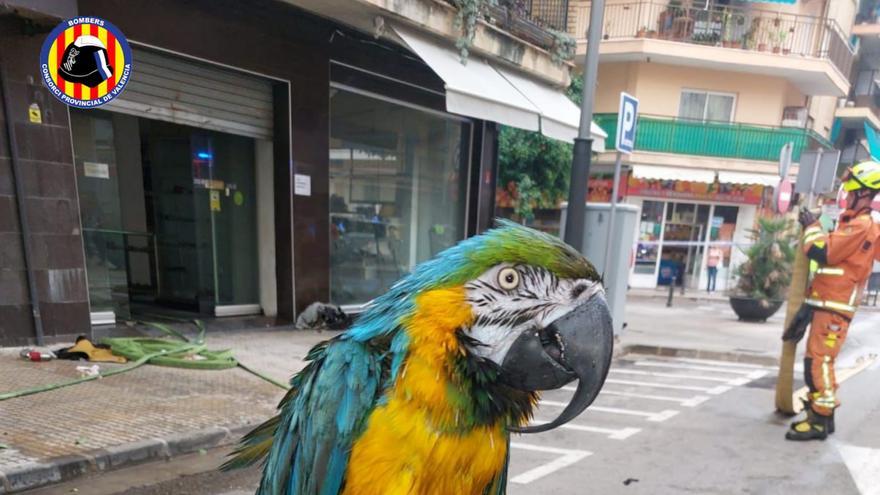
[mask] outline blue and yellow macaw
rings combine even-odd
[[[373,302],[348,331],[311,349],[306,367],[290,381],[292,388],[279,405],[279,414],[247,435],[227,468],[241,467],[265,460],[258,495],[330,494],[383,495],[406,494],[505,494],[510,432],[533,432],[551,429],[574,418],[593,401],[604,381],[611,359],[612,323],[600,278],[589,261],[558,238],[502,220],[500,227],[464,241],[424,263]],[[526,426],[537,402],[537,391],[557,388],[576,379],[580,381],[571,401],[558,418],[546,424]]]

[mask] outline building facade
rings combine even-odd
[[[779,179],[777,162],[782,145],[793,142],[795,164],[803,150],[830,146],[838,99],[849,94],[849,79],[855,50],[848,42],[857,7],[855,0],[826,1],[636,1],[610,0],[606,3],[596,98],[596,121],[613,137],[620,92],[626,92],[640,99],[640,115],[634,153],[622,161],[629,171],[624,191],[626,202],[640,207],[641,220],[636,233],[630,285],[648,288],[670,283],[670,279],[704,291],[707,286],[707,260],[710,249],[721,250],[716,289],[721,291],[733,283],[733,270],[744,257],[739,248],[749,242],[748,231],[769,204]],[[578,53],[584,54],[591,2],[574,0],[569,6],[568,31],[579,38]],[[597,172],[607,174],[616,157],[611,152],[599,154]],[[610,139],[605,148],[614,149]]]
[[[493,216],[497,125],[513,125],[569,141],[576,135],[577,107],[558,103],[570,81],[570,66],[553,56],[552,36],[519,12],[503,9],[477,21],[466,65],[456,44],[461,35],[454,3],[436,0],[350,0],[158,1],[66,0],[50,2],[15,0],[0,6],[0,81],[4,97],[0,120],[0,344],[14,344],[88,333],[91,325],[168,314],[184,317],[263,315],[293,322],[298,312],[316,300],[357,307],[385,291],[397,278],[439,250],[488,227]],[[38,59],[43,39],[59,21],[77,16],[97,16],[114,23],[132,46],[132,77],[123,95],[98,109],[70,109],[50,95],[40,80]]]

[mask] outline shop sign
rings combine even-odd
[[[83,165],[83,172],[86,177],[94,178],[109,179],[110,177],[109,169],[109,165],[106,163],[84,162]]]
[[[41,109],[37,103],[31,103],[28,109],[28,116],[31,123],[37,124],[41,124],[42,120]]]
[[[679,199],[712,202],[722,202],[740,204],[757,205],[761,204],[765,186],[753,184],[705,183],[675,180],[648,179],[629,177],[626,196],[637,196],[670,199]]]
[[[308,175],[298,174],[294,174],[294,194],[301,196],[311,196],[311,177]]]
[[[210,211],[217,212],[221,211],[220,193],[219,190],[210,190]]]

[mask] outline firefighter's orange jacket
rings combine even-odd
[[[817,261],[819,266],[811,283],[806,303],[812,306],[827,309],[851,318],[857,309],[865,285],[871,273],[874,260],[880,261],[880,226],[874,222],[869,212],[857,213],[847,209],[841,216],[837,227],[833,232],[825,233],[817,221],[804,230],[804,250],[810,259]]]

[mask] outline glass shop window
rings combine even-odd
[[[641,274],[653,274],[656,266],[660,245],[660,238],[663,224],[664,212],[664,202],[656,201],[644,201],[642,208],[641,218],[639,228],[634,273]]]
[[[334,304],[363,304],[387,291],[396,280],[413,269],[416,264],[463,239],[471,126],[468,122],[333,88],[331,92],[330,167],[329,198],[331,253],[331,299]]]

